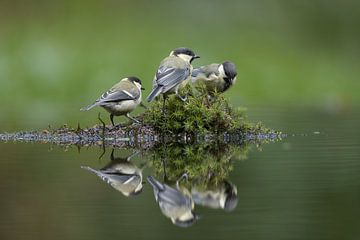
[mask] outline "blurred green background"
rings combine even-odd
[[[236,105],[249,106],[253,105],[308,106],[334,110],[349,109],[360,102],[360,43],[360,2],[355,0],[341,1],[296,1],[292,0],[256,1],[102,1],[19,1],[1,0],[0,7],[0,89],[1,110],[0,121],[11,129],[26,127],[42,127],[47,124],[80,123],[90,125],[97,121],[97,111],[104,111],[99,109],[84,113],[78,110],[88,104],[124,76],[135,75],[142,79],[146,88],[144,95],[149,94],[153,76],[161,59],[168,55],[173,48],[184,46],[191,48],[203,57],[194,63],[195,66],[226,60],[235,61],[239,73],[238,82],[227,94]]]

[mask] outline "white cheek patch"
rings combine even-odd
[[[135,84],[139,90],[141,90],[141,86],[142,88],[141,84],[140,84],[137,82],[135,82]]]
[[[190,62],[192,58],[193,57],[185,54],[178,54],[178,57],[182,58],[184,61]]]
[[[226,76],[223,65],[221,63],[218,69],[219,73],[220,78],[221,77],[225,77]]]

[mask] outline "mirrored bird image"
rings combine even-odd
[[[236,207],[238,202],[237,191],[237,187],[233,184],[225,180],[219,184],[215,186],[208,186],[207,188],[201,187],[192,186],[191,190],[191,194],[194,201],[196,205],[204,206],[215,209],[222,209],[229,212],[234,210]]]
[[[201,83],[205,84],[207,91],[211,94],[215,92],[219,92],[222,93],[229,89],[236,81],[237,71],[234,63],[226,61],[220,64],[215,63],[197,68],[193,70],[192,75],[192,83]]]
[[[190,193],[180,191],[178,181],[176,189],[160,182],[150,175],[147,179],[153,189],[156,202],[158,203],[161,210],[163,214],[167,217],[171,219],[172,223],[178,226],[183,227],[188,227],[192,225],[199,217],[193,212],[194,207],[194,203],[191,197]]]
[[[147,101],[150,102],[156,97],[161,94],[170,94],[175,93],[182,101],[186,101],[186,96],[184,97],[180,96],[178,92],[180,87],[184,87],[191,78],[192,68],[191,62],[195,59],[200,57],[193,52],[193,51],[187,48],[178,48],[170,52],[169,56],[162,60],[153,80],[153,87],[151,92],[147,98]]]
[[[136,153],[124,158],[115,158],[113,150],[111,154],[111,162],[101,169],[100,170],[96,170],[88,166],[82,166],[81,168],[85,169],[95,174],[117,191],[121,192],[125,197],[133,196],[137,195],[142,192],[143,186],[143,178],[142,173],[143,169],[139,168],[134,164],[129,159],[138,153]]]
[[[96,106],[101,106],[110,113],[110,119],[113,126],[115,125],[113,119],[114,116],[119,116],[123,115],[135,122],[140,122],[129,115],[141,102],[142,95],[141,90],[143,90],[141,80],[136,77],[126,77],[116,84],[109,90],[102,94],[100,98],[90,105],[79,110],[84,111],[89,110]]]

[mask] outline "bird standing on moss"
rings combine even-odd
[[[179,88],[185,86],[189,79],[191,78],[192,67],[191,62],[195,59],[200,57],[193,52],[193,51],[187,48],[178,48],[170,52],[169,56],[162,60],[153,80],[153,87],[152,91],[147,98],[148,103],[149,102],[153,101],[154,98],[160,94],[168,94],[175,93],[182,101],[186,101],[187,97],[183,97],[178,94]]]
[[[109,90],[101,95],[102,96],[92,104],[88,106],[81,109],[81,111],[85,111],[90,109],[96,106],[100,106],[107,110],[110,114],[110,119],[113,126],[115,125],[113,119],[114,116],[119,116],[123,115],[135,122],[139,123],[139,121],[129,115],[141,102],[141,90],[144,90],[140,79],[136,77],[128,77],[123,79],[116,84]]]
[[[217,63],[207,65],[194,69],[192,73],[192,83],[203,83],[210,94],[217,92],[223,93],[227,90],[235,83],[237,74],[236,67],[232,62],[226,61],[218,65]]]

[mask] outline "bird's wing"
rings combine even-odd
[[[126,90],[121,90],[115,89],[113,88],[104,93],[97,101],[101,106],[101,103],[116,102],[118,102],[126,100],[135,100],[139,99],[140,95],[140,91],[134,86],[133,88],[129,88]]]
[[[202,73],[200,68],[195,68],[197,69],[193,69],[192,73],[192,77],[196,77],[200,74]]]
[[[206,65],[198,68],[197,68],[192,71],[192,77],[197,77],[199,75],[203,75],[207,78],[208,78],[212,75],[214,75],[218,76],[220,74],[218,68],[219,68],[219,64],[215,63],[213,64]]]
[[[159,202],[162,201],[174,206],[179,206],[186,205],[188,201],[185,195],[183,194],[179,191],[168,186],[166,186],[166,190],[162,191],[160,191],[158,195],[159,199]]]
[[[163,86],[163,92],[166,92],[184,80],[187,79],[190,73],[190,69],[188,68],[178,68],[166,67],[164,66],[159,68],[156,74],[156,78],[155,81],[158,87],[159,86]]]
[[[116,183],[125,183],[129,181],[131,179],[135,177],[140,177],[135,175],[129,174],[123,174],[111,171],[99,171],[91,168],[87,166],[82,166],[81,168],[85,169],[95,174],[99,177],[104,181],[111,185],[112,185]]]

